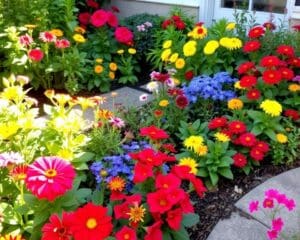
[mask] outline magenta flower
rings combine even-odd
[[[19,37],[19,40],[22,45],[27,47],[28,46],[32,43],[33,43],[33,39],[30,35],[26,34],[24,35],[23,35]]]
[[[272,230],[274,230],[278,232],[282,232],[281,231],[283,227],[284,223],[282,219],[283,218],[278,217],[280,218],[273,219],[272,222]]]
[[[50,32],[44,31],[46,32],[41,32],[39,35],[39,39],[43,41],[44,42],[55,42],[56,40],[56,36]]]
[[[269,240],[272,240],[277,239],[278,235],[278,232],[275,230],[270,230],[268,231],[267,232],[267,236]]]
[[[294,199],[287,199],[284,204],[288,210],[289,211],[295,210],[294,209],[296,206]]]
[[[263,202],[263,207],[266,208],[274,208],[274,203],[273,199],[269,198],[265,198]]]
[[[109,120],[109,124],[110,122],[112,126],[117,128],[121,128],[125,126],[125,125],[124,121],[120,118],[116,117],[111,117]]]
[[[249,203],[249,209],[250,213],[252,213],[258,211],[259,203],[259,201],[253,201]]]
[[[73,181],[75,177],[75,171],[72,165],[68,162],[58,157],[48,156],[50,157],[40,157],[35,160],[32,164],[28,166],[27,175],[25,180],[27,188],[39,199],[46,199],[50,201],[54,200],[59,196],[63,195],[64,193],[72,188]]]
[[[62,49],[70,47],[70,42],[66,39],[59,39],[61,40],[56,40],[55,44],[56,48]]]
[[[265,196],[268,198],[275,198],[276,199],[279,194],[280,194],[278,190],[274,189],[270,189],[266,191],[265,192]]]

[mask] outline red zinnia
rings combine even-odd
[[[256,85],[257,81],[257,78],[255,76],[249,75],[244,75],[240,80],[240,86],[244,88],[249,88]]]
[[[279,55],[280,54],[284,55],[288,57],[293,57],[295,53],[294,48],[292,46],[286,45],[281,45],[279,46],[278,46],[276,51]]]
[[[227,125],[227,118],[225,117],[218,117],[220,118],[215,118],[210,121],[208,125],[208,128],[211,130],[224,127]]]
[[[257,89],[253,89],[249,90],[246,94],[246,97],[250,100],[256,100],[260,98],[261,94],[259,90]]]
[[[280,68],[277,70],[280,71],[282,78],[283,79],[288,80],[292,80],[294,77],[294,71],[288,68],[284,67]]]
[[[237,134],[244,133],[247,129],[246,124],[245,126],[244,122],[236,120],[237,121],[233,121],[228,124],[228,127],[231,132],[235,134]]]
[[[286,109],[283,114],[285,116],[290,118],[295,121],[297,121],[300,117],[300,115],[298,111],[296,110],[290,109]]]
[[[127,227],[128,226],[124,226],[121,228],[122,229],[118,231],[115,236],[116,238],[116,240],[137,240],[136,231],[131,228]]]
[[[118,42],[123,43],[128,45],[132,43],[133,41],[133,34],[128,28],[124,27],[117,27],[114,34],[115,37]]]
[[[187,97],[184,95],[178,95],[175,100],[176,105],[179,109],[183,109],[188,106],[189,103]]]
[[[164,130],[157,127],[153,125],[150,125],[152,126],[141,128],[140,130],[140,134],[141,136],[145,136],[151,139],[152,140],[158,140],[165,139],[169,138],[169,136]]]
[[[107,22],[109,26],[113,27],[117,27],[118,25],[118,19],[112,12],[108,11],[107,12]]]
[[[157,111],[156,109],[153,113],[155,117],[159,118],[163,116],[163,114],[164,114],[162,110],[157,109]]]
[[[269,84],[271,85],[276,84],[280,82],[282,78],[281,77],[281,72],[277,70],[265,70],[262,75],[262,80],[263,78],[264,83]]]
[[[232,158],[234,162],[233,161],[233,165],[239,168],[242,168],[246,166],[247,164],[247,160],[246,156],[240,153],[236,153]]]
[[[107,214],[107,208],[100,206],[95,205],[92,203],[88,203],[82,207],[78,209],[74,212],[72,221],[71,230],[74,236],[74,240],[83,240],[81,239],[90,240],[103,240],[107,238],[112,231],[113,227],[112,221],[111,223],[112,218]]]
[[[264,28],[260,26],[255,26],[257,27],[253,27],[252,30],[251,28],[248,34],[248,37],[253,38],[257,38],[262,36],[265,32]]]
[[[184,74],[186,80],[190,81],[194,76],[194,74],[192,70],[185,72],[185,76]]]
[[[265,67],[274,67],[279,66],[281,62],[279,58],[276,56],[275,56],[269,55],[271,56],[266,56],[262,58],[260,62],[260,66]]]
[[[300,67],[300,58],[298,57],[293,57],[289,59],[288,62],[289,64],[295,67]]]
[[[255,51],[257,51],[261,46],[260,42],[257,40],[252,40],[254,41],[249,41],[244,44],[243,49],[244,52],[247,53]]]
[[[267,143],[263,141],[258,141],[255,146],[255,148],[264,153],[268,152],[269,151],[269,147],[268,143]]]
[[[42,50],[38,49],[33,49],[29,51],[28,54],[29,59],[30,59],[35,62],[38,62],[42,60],[44,56],[44,54]]]
[[[259,149],[255,147],[253,147],[250,151],[250,156],[256,161],[261,161],[264,157],[264,153]]]
[[[75,171],[70,163],[60,158],[56,157],[39,157],[30,165],[28,167],[26,180],[25,180],[27,188],[32,191],[32,193],[40,199],[46,199],[52,201],[59,196],[63,195],[64,193],[72,188],[74,177],[75,179]]]
[[[92,15],[90,19],[91,24],[96,27],[101,27],[105,25],[108,19],[108,17],[107,12],[101,9],[100,9],[96,11],[92,14]]]
[[[173,96],[182,95],[183,93],[182,89],[176,88],[171,88],[167,90],[167,93],[171,96]]]
[[[172,230],[179,231],[181,226],[181,222],[183,218],[183,213],[182,209],[178,208],[177,209],[169,211],[168,211],[166,220],[169,226]]]
[[[247,132],[240,135],[239,139],[239,143],[244,146],[248,147],[252,147],[256,143],[256,139],[255,135],[249,132]]]
[[[184,30],[186,26],[184,22],[182,21],[179,21],[175,22],[175,25],[178,30]]]
[[[80,13],[78,17],[78,19],[81,25],[86,25],[84,26],[88,25],[91,16],[89,12],[82,12],[84,13]]]
[[[239,74],[241,75],[247,73],[249,72],[247,71],[254,70],[255,66],[256,65],[252,62],[245,62],[241,64],[240,64],[237,69],[238,73]]]
[[[29,46],[32,42],[33,44],[33,38],[27,34],[20,36],[19,39],[20,43],[25,46]]]
[[[162,28],[165,29],[170,25],[172,24],[172,21],[169,19],[165,20],[164,20],[162,24]]]

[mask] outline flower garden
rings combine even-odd
[[[0,240],[82,240],[137,240],[189,240],[192,227],[202,221],[194,204],[205,200],[206,194],[212,191],[218,191],[218,185],[223,181],[233,181],[236,176],[246,176],[267,163],[276,166],[292,166],[299,160],[300,148],[300,97],[300,37],[299,26],[277,26],[269,19],[263,25],[249,20],[250,12],[235,13],[235,23],[223,19],[210,26],[196,21],[179,9],[174,8],[167,17],[147,14],[139,14],[120,20],[117,13],[122,10],[104,1],[85,0],[55,0],[46,2],[40,0],[22,5],[16,0],[11,0],[8,5],[0,6],[0,71],[1,79],[0,114]],[[146,86],[148,93],[142,94],[138,101],[145,101],[151,94],[152,100],[141,107],[127,109],[115,106],[112,111],[102,106],[108,99],[98,94],[112,91],[115,87],[139,85],[145,78],[149,80]],[[251,213],[258,211],[258,204],[265,210],[276,210],[271,217],[272,227],[262,239],[280,239],[284,223],[278,215],[278,205],[293,212],[296,202],[276,190],[269,189],[262,204],[255,200],[248,205]],[[46,100],[39,103],[33,95],[44,92]],[[94,121],[85,119],[85,113],[92,108]],[[93,96],[82,96],[78,93],[93,92]],[[111,92],[111,99],[115,98],[117,93]],[[18,17],[13,16],[17,12],[23,12]]]

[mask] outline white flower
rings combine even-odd
[[[139,96],[139,100],[142,102],[144,102],[148,100],[148,94],[143,94]]]
[[[156,81],[152,81],[150,82],[146,85],[146,88],[151,92],[157,92],[159,87],[159,85]]]

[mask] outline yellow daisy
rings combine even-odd
[[[190,173],[195,174],[197,173],[197,170],[198,164],[195,159],[194,159],[190,157],[184,157],[186,158],[181,158],[179,161],[179,165],[182,166],[186,166],[190,167]]]

